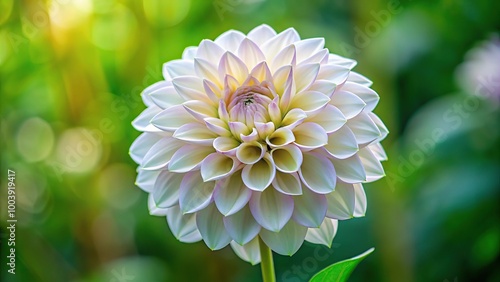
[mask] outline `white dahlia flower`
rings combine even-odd
[[[380,97],[370,88],[371,81],[351,70],[357,62],[330,53],[324,46],[324,38],[301,39],[293,27],[278,34],[267,25],[261,25],[246,34],[231,30],[213,40],[203,40],[198,47],[188,47],[180,59],[165,63],[163,68],[164,80],[145,89],[142,96],[147,108],[133,122],[134,128],[143,132],[131,146],[130,155],[139,164],[137,185],[149,194],[149,207],[151,214],[166,216],[171,231],[182,243],[203,240],[212,251],[230,245],[241,258],[254,264],[260,261],[258,237],[275,252],[285,255],[293,255],[305,240],[330,246],[337,229],[337,221],[365,215],[366,197],[361,183],[373,181],[385,176],[380,161],[385,160],[386,156],[379,142],[388,134],[387,129],[373,111]]]

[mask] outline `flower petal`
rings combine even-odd
[[[223,248],[229,244],[231,240],[231,236],[229,234],[226,230],[223,221],[223,217],[213,203],[204,209],[196,213],[196,224],[201,234],[204,241],[208,247],[212,250],[218,250]]]
[[[276,34],[276,30],[275,32],[269,25],[263,24],[253,29],[248,33],[247,37],[253,41],[257,44],[260,45],[271,38],[272,38],[277,35]]]
[[[220,136],[228,137],[232,135],[227,124],[223,121],[217,118],[205,118],[204,121],[208,129]]]
[[[246,244],[256,237],[261,229],[261,227],[255,220],[248,206],[246,206],[237,212],[231,215],[224,217],[223,221],[227,231],[231,236],[233,240],[242,245]]]
[[[314,91],[304,91],[295,95],[290,105],[291,108],[299,108],[303,110],[307,113],[313,113],[317,112],[321,110],[330,102],[330,98],[324,94],[320,92]]]
[[[295,141],[295,137],[293,133],[289,128],[283,127],[276,130],[266,138],[266,143],[273,148],[285,146]]]
[[[315,81],[309,88],[310,91],[317,91],[322,93],[326,95],[330,98],[331,98],[337,86],[337,84],[327,80],[315,80]]]
[[[300,248],[304,241],[307,232],[307,228],[291,220],[278,232],[274,232],[263,229],[260,232],[260,236],[265,244],[269,246],[272,250],[279,254],[284,255],[292,256]]]
[[[303,158],[301,150],[297,146],[293,145],[288,145],[273,149],[270,154],[277,169],[282,172],[286,173],[290,173],[298,171],[302,164]]]
[[[328,207],[326,197],[325,195],[315,193],[308,189],[304,189],[302,195],[296,196],[293,197],[294,201],[294,211],[292,215],[292,219],[296,222],[304,226],[314,228],[319,227],[323,221],[325,217],[326,213]]]
[[[247,187],[253,190],[258,191],[262,191],[268,187],[271,183],[274,178],[276,170],[275,171],[275,166],[269,154],[267,152],[259,161],[255,163],[250,165],[246,165],[243,169],[242,173],[242,177],[243,181]]]
[[[296,54],[295,45],[291,44],[280,51],[277,54],[272,60],[271,64],[270,65],[270,70],[273,72],[277,70],[281,67],[285,65],[290,65],[294,66],[296,63]]]
[[[155,104],[149,95],[153,92],[163,88],[171,86],[171,81],[167,81],[163,80],[155,83],[147,87],[142,91],[141,96],[142,99],[144,104],[149,107]]]
[[[249,72],[247,67],[243,61],[232,53],[227,51],[222,57],[219,64],[218,70],[221,81],[224,81],[226,75],[230,75],[233,77],[241,84],[247,79]]]
[[[324,48],[325,43],[325,39],[323,38],[309,38],[296,42],[295,44],[297,48],[297,62],[300,63],[305,60],[309,58],[316,53]]]
[[[265,61],[258,64],[251,70],[250,75],[255,78],[259,81],[272,81],[272,75],[270,70],[266,62]]]
[[[273,187],[278,191],[284,194],[289,195],[301,195],[302,193],[301,181],[297,173],[285,173],[278,171],[277,170],[275,178],[272,183]]]
[[[182,97],[180,97],[175,89],[172,85],[157,89],[156,90],[149,93],[149,95],[152,101],[158,106],[163,109],[169,108],[169,107],[181,104],[184,101]]]
[[[176,105],[178,106],[173,106],[162,111],[158,113],[151,119],[151,123],[157,128],[167,131],[174,131],[183,125],[192,122],[196,122],[196,119],[185,109],[183,105]]]
[[[187,60],[191,60],[195,58],[198,48],[197,46],[189,46],[191,47],[186,47],[183,52],[182,57],[183,59]]]
[[[373,83],[373,82],[364,76],[356,72],[352,71],[351,71],[349,76],[348,78],[348,82],[351,82],[363,85],[363,86],[370,87]]]
[[[345,159],[340,159],[332,158],[331,160],[335,168],[338,178],[345,182],[350,183],[357,183],[366,181],[366,173],[364,169],[363,165],[358,155],[357,154]]]
[[[372,182],[377,180],[385,176],[385,173],[383,167],[380,162],[370,149],[367,147],[361,148],[358,154],[363,165],[364,169],[366,173],[366,181],[368,182]]]
[[[173,206],[178,204],[179,198],[179,190],[184,174],[173,173],[166,170],[162,170],[158,176],[154,185],[154,189],[152,195],[157,207],[162,208],[169,208]]]
[[[156,180],[160,172],[161,171],[155,170],[148,170],[138,169],[137,171],[138,173],[135,184],[136,185],[144,191],[150,193],[153,191]]]
[[[336,131],[344,125],[347,121],[347,120],[339,109],[332,105],[326,105],[321,111],[314,115],[309,117],[304,121],[308,122],[312,122],[320,125],[324,129],[326,133],[330,133]]]
[[[161,108],[158,107],[154,105],[147,108],[136,118],[132,121],[132,124],[135,129],[139,131],[150,132],[158,132],[161,131],[152,124],[152,120],[156,115],[162,111]]]
[[[245,64],[248,68],[252,68],[262,61],[265,61],[265,57],[261,50],[260,49],[251,39],[247,38],[243,39],[239,47],[237,52],[238,56]]]
[[[291,110],[285,115],[285,116],[281,122],[281,126],[284,127],[288,128],[292,130],[300,124],[307,118],[307,114],[301,109],[296,108]]]
[[[367,201],[365,192],[362,185],[362,184],[357,183],[359,184],[353,184],[353,186],[355,194],[355,203],[354,214],[353,212],[354,217],[361,217],[365,216],[366,211],[367,207]]]
[[[247,125],[241,122],[236,121],[232,122],[228,122],[229,128],[234,137],[241,139],[240,135],[247,135],[251,133],[251,131],[247,126]]]
[[[356,138],[348,126],[343,126],[335,132],[328,134],[328,144],[324,146],[325,150],[332,156],[338,159],[344,159],[352,156],[357,153],[359,149]]]
[[[338,65],[343,66],[347,68],[351,69],[355,67],[357,63],[355,60],[350,59],[334,54],[329,54],[328,64]]]
[[[299,63],[301,64],[318,63],[322,64],[326,64],[328,60],[328,53],[329,53],[328,49],[321,49]]]
[[[338,221],[334,219],[325,218],[319,228],[309,228],[306,235],[305,240],[311,243],[317,244],[321,244],[331,248],[332,242],[337,232],[338,228]]]
[[[173,172],[187,172],[196,169],[200,166],[203,159],[210,154],[214,152],[214,148],[213,147],[194,145],[185,145],[174,153],[168,165],[168,169]]]
[[[183,142],[170,137],[165,137],[160,140],[153,145],[146,154],[142,160],[141,167],[146,170],[154,170],[161,169],[167,166],[171,160],[176,151],[183,146]]]
[[[365,144],[373,141],[380,137],[381,133],[376,124],[372,120],[366,113],[363,112],[353,118],[348,120],[346,124],[351,129],[355,136],[358,144]]]
[[[213,64],[218,64],[220,60],[220,59],[225,52],[225,51],[222,47],[210,40],[203,40],[200,44],[199,46],[195,57],[203,59]]]
[[[175,131],[173,135],[174,138],[190,143],[194,144],[207,145],[212,145],[217,135],[211,131],[203,124],[195,122],[196,123],[189,123],[182,126]]]
[[[339,65],[323,64],[321,66],[316,78],[318,80],[327,80],[336,84],[339,85],[343,84],[347,79],[349,75],[350,69]]]
[[[238,160],[245,164],[249,165],[257,163],[264,155],[265,151],[264,147],[258,142],[245,142],[240,145],[236,151],[236,156]]]
[[[306,64],[300,65],[296,67],[294,73],[294,77],[296,85],[296,92],[299,93],[305,90],[306,90],[313,84],[317,77],[320,69],[320,64],[318,63],[315,63],[311,64]]]
[[[173,234],[178,240],[182,242],[189,243],[196,242],[201,240],[201,235],[197,228],[196,223],[195,214],[183,214],[180,210],[179,206],[174,206],[168,209],[167,216],[167,222]]]
[[[335,190],[331,193],[326,195],[328,206],[328,208],[326,216],[334,219],[341,220],[349,219],[354,216],[355,202],[355,192],[352,184],[349,184],[339,181]]]
[[[219,36],[214,40],[215,43],[227,51],[234,52],[235,52],[240,45],[242,41],[245,37],[245,35],[239,31],[234,30],[230,30],[225,32]]]
[[[342,87],[342,90],[351,92],[360,97],[366,104],[365,108],[364,109],[365,112],[369,112],[373,111],[377,104],[379,100],[379,97],[377,93],[373,90],[366,86],[352,82],[347,81]]]
[[[177,59],[178,60],[173,60],[168,62],[163,65],[163,71],[168,73],[170,77],[171,78],[175,78],[181,76],[191,76],[195,74],[193,61],[189,60]]]
[[[185,101],[196,100],[204,101],[208,103],[212,103],[212,102],[205,92],[202,78],[195,76],[180,76],[182,77],[177,77],[172,80],[172,83],[177,92]]]
[[[281,110],[280,109],[277,101],[275,100],[274,100],[269,104],[268,109],[269,115],[271,119],[272,122],[274,123],[275,127],[279,126],[281,124],[282,120]]]
[[[274,123],[270,121],[270,122],[265,123],[259,122],[254,122],[255,128],[257,131],[260,138],[265,139],[266,139],[267,136],[274,132],[275,128],[275,127]]]
[[[283,194],[272,188],[269,188],[262,192],[253,192],[249,205],[252,214],[257,222],[266,229],[275,232],[280,231],[290,219],[292,215],[294,207],[294,204],[292,196]]]
[[[238,166],[239,162],[236,161],[232,158],[227,156],[220,153],[212,153],[205,158],[202,162],[200,168],[203,181],[208,181],[217,180],[226,177],[234,172]]]
[[[352,118],[359,114],[363,110],[366,105],[363,100],[356,95],[348,91],[340,90],[341,91],[336,91],[332,97],[331,104],[337,107],[344,115],[348,119]]]
[[[155,143],[156,143],[163,137],[162,135],[153,133],[145,132],[140,135],[132,144],[130,148],[129,153],[131,157],[136,163],[141,164],[142,160],[145,155]]]
[[[209,205],[212,201],[212,197],[215,186],[215,182],[212,181],[204,182],[199,171],[195,171],[193,172],[189,172],[185,174],[180,184],[179,193],[179,205],[181,210],[184,214],[189,213],[194,213],[203,209]]]
[[[385,161],[388,159],[387,155],[385,151],[380,143],[373,143],[367,146],[372,151],[379,161]]]
[[[235,242],[236,241],[231,241],[230,244],[233,250],[237,256],[253,265],[257,265],[261,261],[260,254],[259,242],[258,237],[257,237],[252,240],[246,244],[242,246]]]
[[[268,61],[276,56],[277,53],[285,47],[301,39],[300,37],[295,29],[290,28],[286,30],[271,38],[261,45],[261,49],[264,53]]]
[[[214,193],[214,199],[217,207],[222,214],[226,216],[236,213],[246,205],[251,197],[252,191],[247,188],[244,184],[241,178],[241,171],[238,171],[233,174],[225,179],[218,181]]]
[[[299,174],[304,184],[310,189],[315,192],[319,194],[324,194],[329,193],[335,189],[336,181],[336,170],[332,163],[324,156],[320,154],[316,153],[308,153],[304,154],[301,169],[299,170]]]
[[[190,114],[198,120],[203,122],[205,118],[214,118],[218,116],[218,113],[217,108],[210,104],[208,104],[202,101],[192,100],[191,101],[187,101],[183,103],[183,105]]]
[[[328,137],[324,129],[319,125],[315,123],[307,122],[299,125],[293,129],[294,137],[295,135],[295,140],[294,144],[295,144],[305,151],[310,150],[321,147],[327,144],[328,140]]]
[[[213,145],[216,151],[220,152],[224,154],[233,155],[235,155],[238,147],[241,143],[237,140],[233,138],[229,137],[219,137],[214,140]]]
[[[389,131],[380,118],[375,114],[371,112],[368,113],[369,116],[376,125],[381,133],[381,136],[376,140],[380,141],[382,140],[388,135]]]
[[[168,210],[170,209],[165,208],[161,208],[157,207],[155,202],[154,201],[153,196],[154,195],[150,194],[148,196],[148,207],[149,213],[150,215],[159,216],[165,216],[168,214]]]
[[[194,69],[197,76],[201,78],[206,79],[212,82],[220,85],[221,81],[218,75],[217,65],[210,62],[201,58],[195,58],[194,61]]]

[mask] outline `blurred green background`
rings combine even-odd
[[[161,79],[161,63],[180,57],[185,47],[195,45],[205,38],[213,39],[230,28],[246,32],[265,22],[278,31],[294,26],[303,38],[324,37],[329,51],[359,60],[355,70],[372,79],[381,99],[376,111],[392,132],[383,143],[390,160],[384,163],[387,178],[365,185],[369,204],[367,217],[341,222],[332,250],[307,243],[292,257],[275,256],[278,281],[305,281],[322,268],[332,263],[358,254],[373,246],[377,250],[358,267],[349,281],[500,281],[500,148],[499,108],[500,86],[500,42],[484,47],[500,30],[500,2],[463,0],[415,1],[239,0],[142,0],[78,0],[28,1],[0,0],[1,181],[2,249],[0,278],[4,281],[260,281],[260,267],[250,265],[237,258],[230,248],[212,253],[203,243],[182,244],[172,236],[164,218],[148,215],[146,193],[134,186],[136,166],[128,155],[128,147],[139,134],[130,123],[145,107],[138,96],[145,87]],[[17,188],[16,275],[7,274],[6,257],[7,169],[15,170]],[[476,85],[474,78],[481,75],[486,79]],[[485,59],[476,59],[483,50]]]

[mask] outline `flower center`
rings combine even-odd
[[[270,97],[272,97],[271,91],[266,87],[259,85],[253,85],[251,86],[240,86],[232,95],[228,107],[229,116],[231,121],[238,121],[246,124],[250,128],[254,128],[254,121],[269,121],[268,106],[272,101]]]

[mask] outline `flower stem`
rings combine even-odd
[[[263,280],[265,282],[274,282],[276,281],[275,274],[273,258],[271,249],[264,243],[260,237],[259,238],[259,245],[261,260],[261,268]]]

